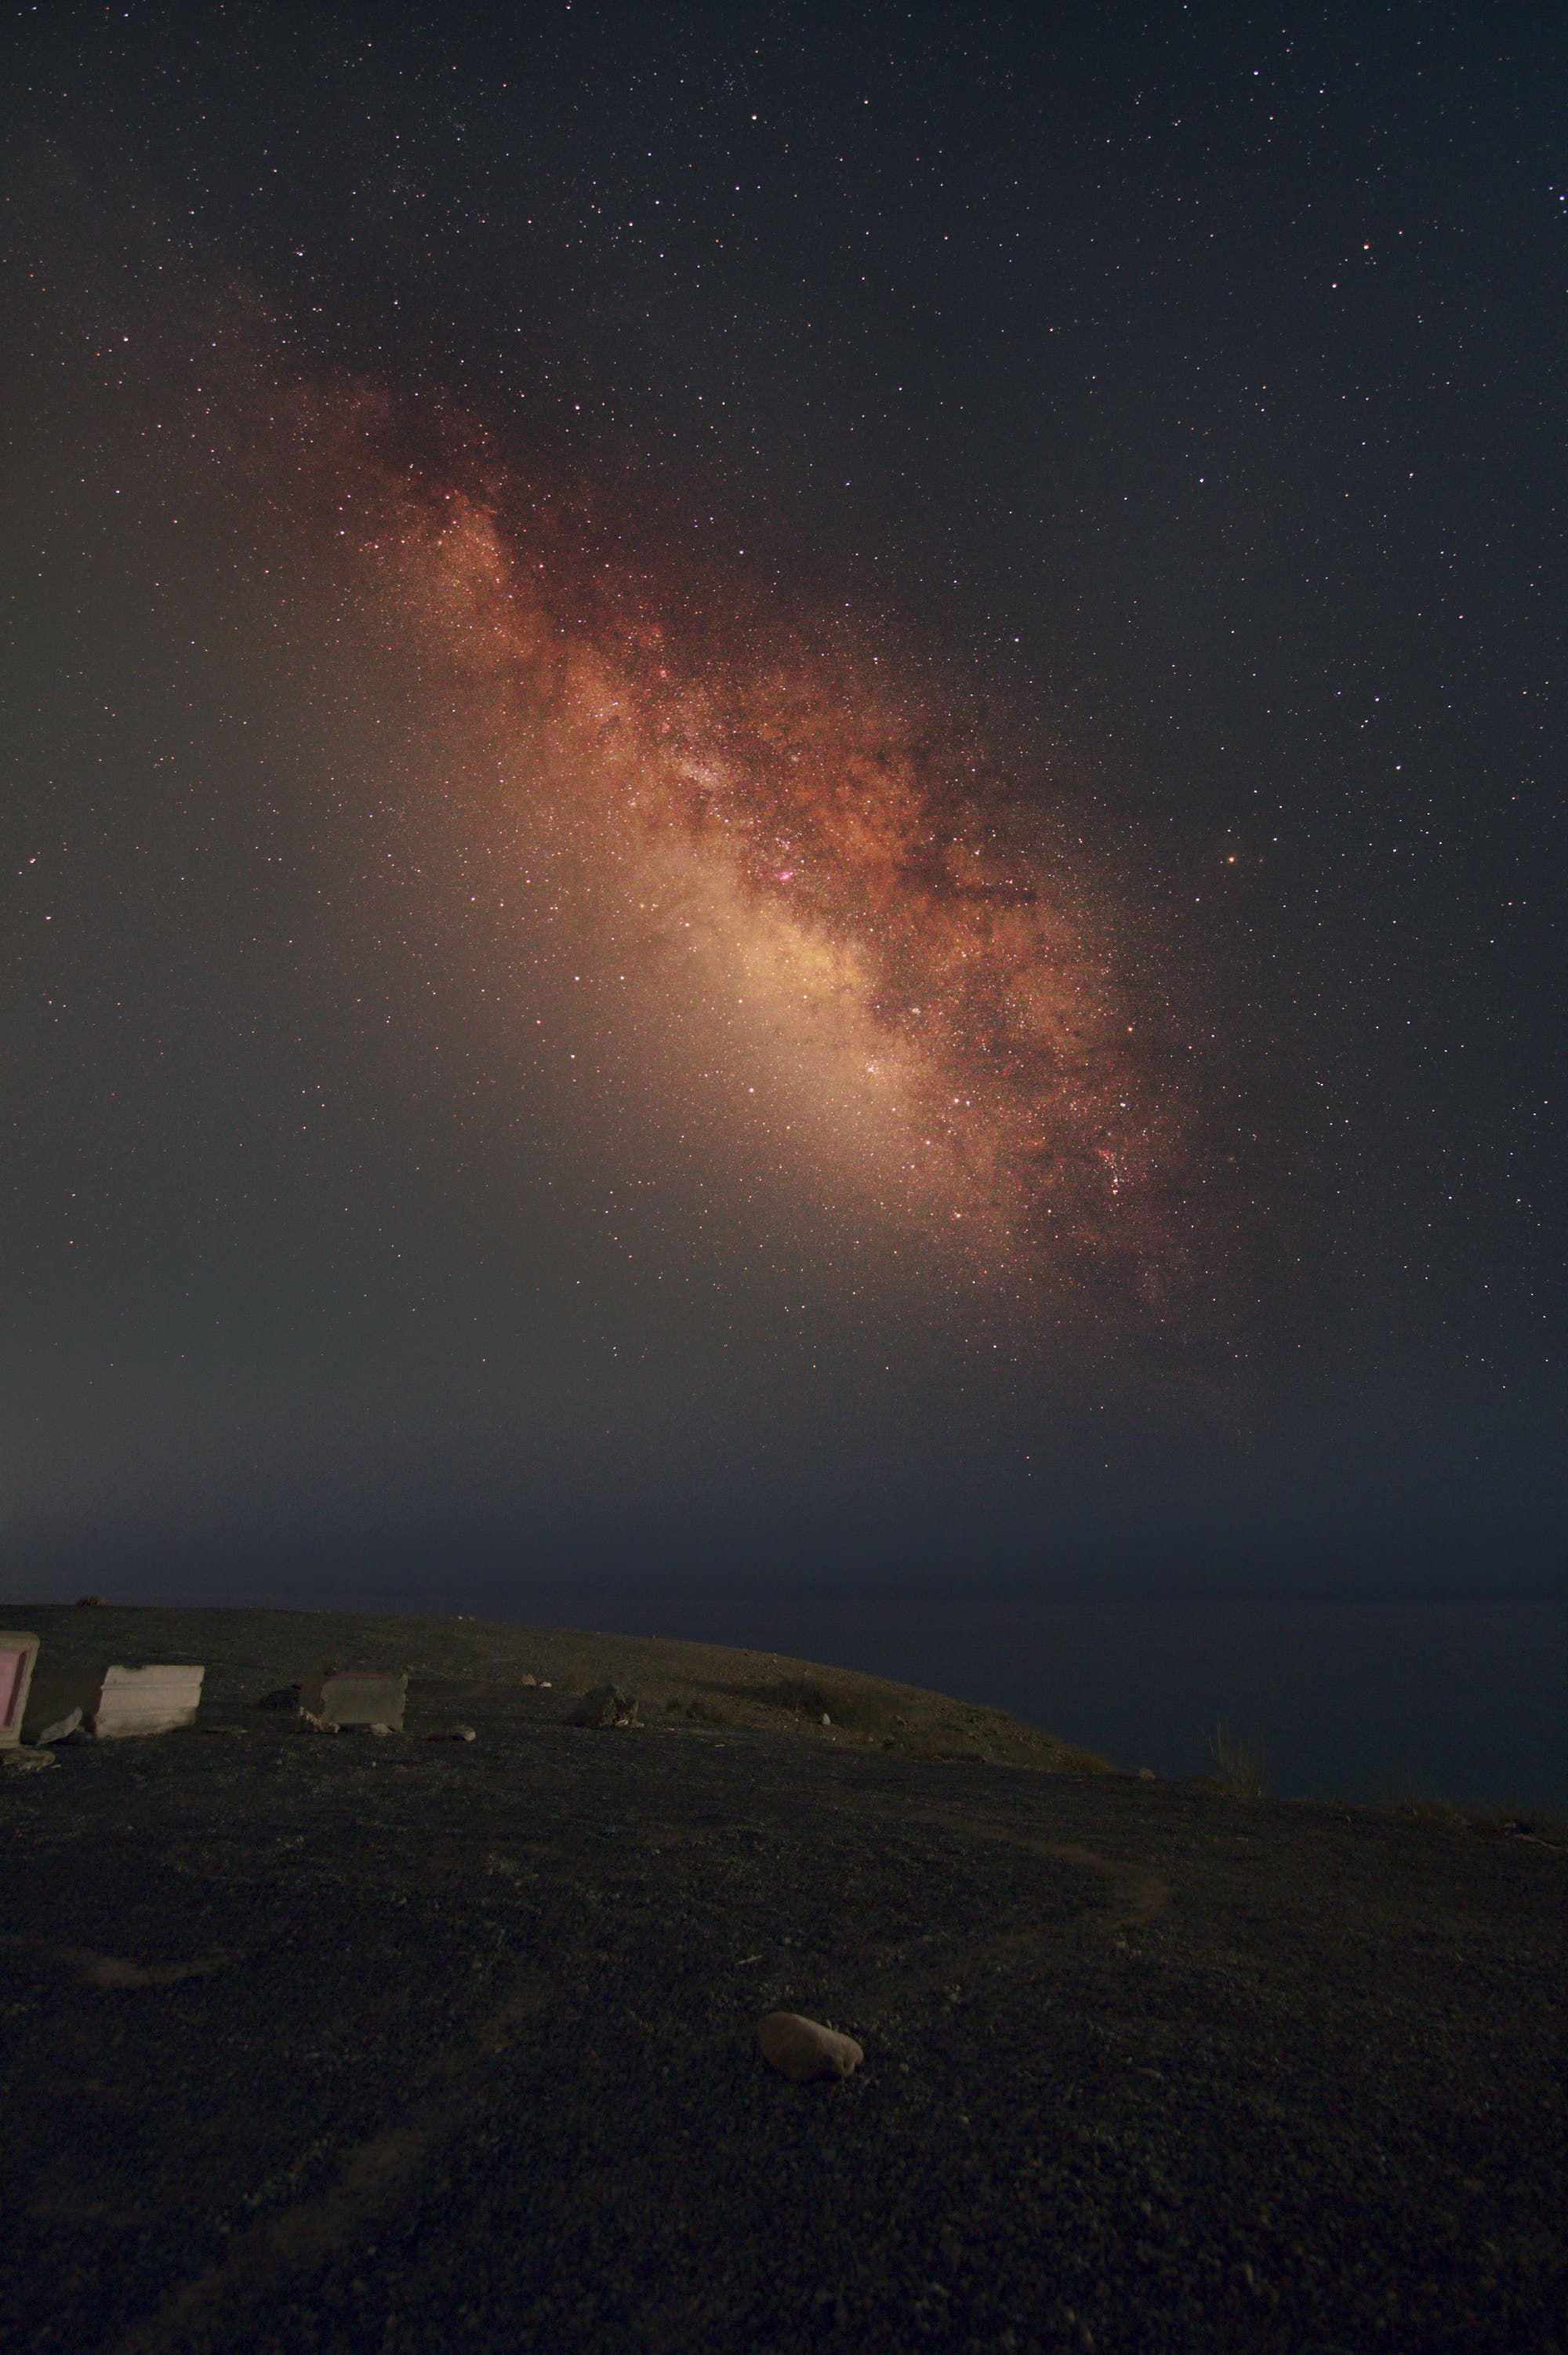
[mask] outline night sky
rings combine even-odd
[[[5,35],[4,282],[5,1552],[13,1592],[517,1604],[534,1584],[948,1596],[1194,1590],[1542,1593],[1564,1563],[1563,833],[1564,20],[1551,7],[12,7]]]

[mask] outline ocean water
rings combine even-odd
[[[1207,1769],[1206,1735],[1215,1726],[1264,1753],[1266,1785],[1274,1796],[1378,1801],[1413,1793],[1470,1804],[1568,1806],[1568,1602],[1149,1600],[1107,1603],[812,1598],[554,1593],[445,1605],[486,1616],[736,1644],[863,1670],[1002,1708],[1128,1768],[1180,1777]]]

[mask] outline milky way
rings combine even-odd
[[[308,403],[303,440],[316,471],[418,629],[428,664],[450,669],[455,696],[511,747],[514,816],[564,826],[599,898],[703,954],[767,1045],[775,1083],[793,1091],[800,1184],[821,1182],[824,1156],[866,1167],[878,1200],[920,1221],[969,1266],[1044,1280],[1076,1295],[1164,1306],[1187,1289],[1197,1263],[1192,1201],[1205,1182],[1191,1107],[1180,1098],[1152,1023],[1109,953],[1114,924],[1068,857],[1046,796],[1000,773],[976,732],[949,719],[928,687],[899,683],[841,626],[789,611],[723,622],[723,588],[695,567],[588,559],[531,485],[468,446],[408,461],[387,403],[345,393]]]

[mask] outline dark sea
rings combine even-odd
[[[927,1599],[725,1598],[714,1594],[569,1595],[553,1593],[500,1604],[494,1594],[445,1606],[498,1618],[736,1644],[855,1668],[1003,1708],[1126,1768],[1180,1777],[1206,1770],[1210,1730],[1263,1751],[1266,1785],[1274,1796],[1375,1801],[1416,1795],[1473,1805],[1568,1806],[1568,1601],[1381,1600],[932,1601]],[[440,1609],[410,1597],[397,1608]]]

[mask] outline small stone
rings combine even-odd
[[[1153,1770],[1145,1767],[1138,1769],[1139,1779],[1151,1780],[1158,1779]]]
[[[454,1724],[445,1729],[427,1733],[424,1737],[427,1741],[454,1741],[472,1743],[477,1738],[475,1729],[463,1724]]]
[[[775,2012],[766,2015],[758,2026],[758,2041],[764,2057],[775,2070],[793,2083],[806,2083],[820,2079],[842,2080],[863,2061],[863,2050],[856,2041],[807,2018],[789,2012]]]
[[[367,1729],[371,1736],[381,1737],[390,1736],[396,1731],[391,1725],[382,1722],[372,1722]]]
[[[821,1724],[825,1727],[830,1727],[832,1721],[829,1713],[823,1711],[821,1721]]]
[[[66,1715],[44,1726],[28,1739],[39,1746],[45,1746],[68,1739],[78,1731],[82,1721],[82,1712],[79,1707],[71,1709]]]
[[[520,1679],[521,1686],[531,1688],[536,1688],[537,1680],[532,1673],[525,1673]]]
[[[635,1724],[638,1721],[638,1702],[636,1697],[607,1683],[590,1689],[572,1712],[568,1721],[574,1725],[600,1728]]]

